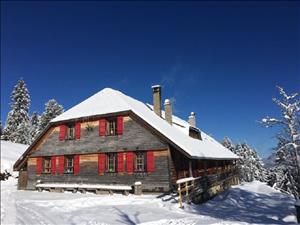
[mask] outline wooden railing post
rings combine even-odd
[[[182,199],[181,186],[181,184],[178,185],[179,201],[179,205],[181,205],[178,207],[183,208]]]
[[[196,178],[190,177],[188,178],[184,178],[177,181],[179,198],[178,200],[179,202],[180,208],[183,208],[183,192],[185,192],[185,197],[189,204],[190,202],[190,198],[191,190],[193,189],[194,185],[194,179]]]

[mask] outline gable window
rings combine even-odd
[[[43,167],[43,173],[50,173],[51,171],[51,158],[49,157],[45,157],[47,158],[43,158],[43,165],[42,163]]]
[[[69,124],[67,127],[67,135],[66,139],[68,140],[72,140],[75,139],[75,124]]]
[[[137,152],[135,155],[135,172],[145,172],[146,170],[146,156],[145,152]]]
[[[106,171],[109,172],[116,172],[116,161],[117,163],[116,157],[116,153],[108,153],[106,159]]]
[[[74,156],[65,156],[64,159],[65,159],[64,164],[64,172],[67,173],[73,173],[74,171]]]
[[[115,118],[109,118],[108,120],[107,118],[106,125],[106,135],[110,136],[113,135],[117,135],[117,119]]]

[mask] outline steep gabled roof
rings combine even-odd
[[[191,138],[188,134],[189,124],[177,117],[173,116],[175,124],[172,126],[162,118],[156,115],[149,106],[116,90],[110,88],[106,88],[73,107],[51,121],[53,123],[80,118],[90,117],[95,116],[126,111],[131,111],[134,113],[159,132],[174,143],[181,149],[193,158],[222,159],[237,159],[238,157],[211,137],[201,131],[202,140]]]

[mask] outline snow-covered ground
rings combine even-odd
[[[19,144],[10,142],[11,141],[1,141],[1,162],[0,160],[1,168],[1,172],[5,172],[3,171],[6,170],[12,173],[13,165],[17,160],[24,152],[28,147],[28,145]]]
[[[11,177],[8,181],[1,181],[1,225],[26,224],[34,225],[37,224],[85,224],[89,225],[108,224],[131,224],[158,225],[169,224],[173,225],[186,224],[215,224],[222,225],[226,224],[230,225],[235,224],[295,224],[296,220],[294,206],[294,200],[290,197],[275,190],[263,183],[257,181],[235,186],[208,202],[202,205],[185,205],[185,209],[180,209],[178,204],[175,198],[171,196],[165,196],[161,197],[154,195],[147,195],[137,196],[133,195],[125,196],[117,194],[111,195],[97,195],[90,193],[85,194],[75,193],[55,193],[31,191],[17,191],[17,179]],[[8,169],[10,172],[14,163],[25,150],[28,146],[1,141],[1,169]]]
[[[55,193],[31,191],[16,191],[16,184],[17,182],[15,178],[11,178],[7,181],[1,181],[1,224],[101,224],[144,224],[151,225],[174,224],[282,224],[292,224],[296,221],[293,203],[294,201],[291,197],[277,191],[260,182],[254,182],[236,186],[203,205],[185,205],[184,209],[178,208],[178,204],[172,196],[159,197],[155,195],[147,195],[137,196],[133,195],[125,196],[117,194],[111,195],[97,195],[90,193],[85,194],[75,193]]]

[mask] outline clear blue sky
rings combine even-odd
[[[278,110],[270,99],[278,94],[274,86],[278,84],[293,92],[300,90],[300,5],[296,2],[196,2],[42,2],[37,3],[21,2],[5,2],[1,1],[1,119],[4,123],[9,109],[9,97],[14,86],[19,78],[23,77],[29,89],[32,103],[30,111],[43,112],[45,102],[53,97],[67,109],[105,87],[112,87],[145,102],[152,102],[151,84],[163,84],[163,98],[174,98],[174,111],[178,115],[186,119],[191,111],[195,111],[199,127],[219,140],[228,135],[234,141],[246,141],[253,146],[264,156],[269,155],[271,147],[275,145],[274,130],[262,128],[256,121],[267,115],[278,115]]]

